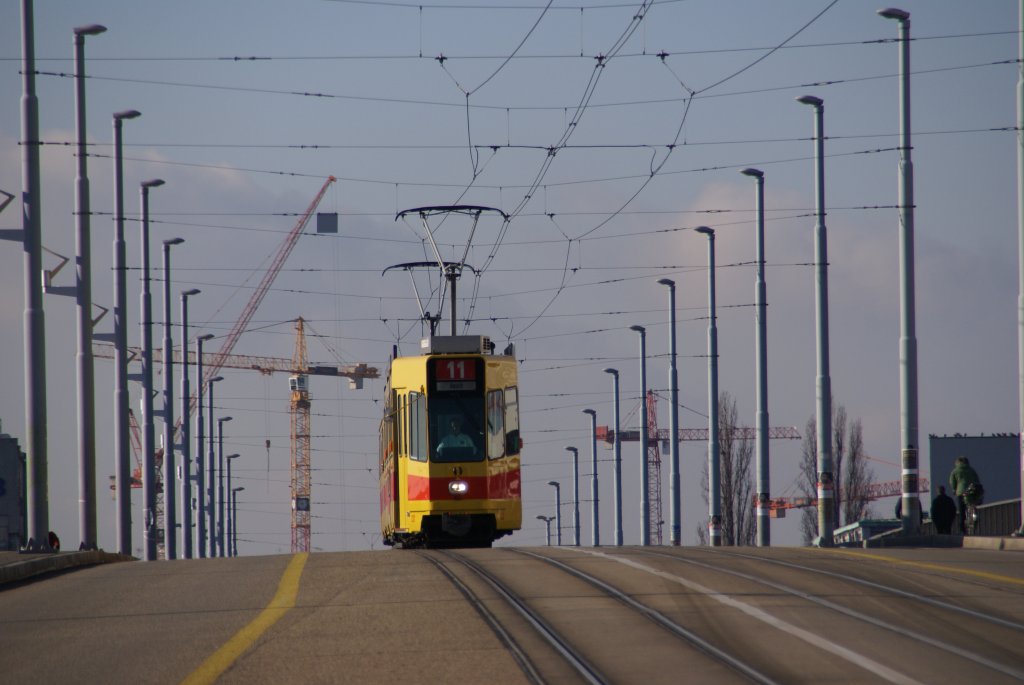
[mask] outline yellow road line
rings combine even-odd
[[[932,570],[966,575],[1018,585],[1024,585],[1024,579],[986,572],[960,568],[944,565],[906,560],[868,553],[853,552],[835,549],[818,549],[822,552],[859,558],[864,558]]]
[[[294,607],[298,591],[301,574],[309,555],[308,553],[298,553],[290,561],[282,577],[275,595],[269,604],[256,618],[237,633],[205,661],[183,681],[181,685],[206,685],[214,682],[266,631],[284,615],[289,609]]]

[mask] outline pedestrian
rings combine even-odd
[[[939,486],[939,494],[933,499],[930,512],[932,520],[935,525],[937,533],[946,535],[951,534],[952,525],[957,513],[957,509],[956,504],[953,499],[946,494],[945,486]]]
[[[949,484],[952,489],[957,501],[959,530],[961,534],[966,533],[964,524],[966,511],[965,494],[972,485],[980,487],[980,479],[976,471],[970,466],[968,458],[964,456],[958,456],[955,461],[953,469],[949,477]]]

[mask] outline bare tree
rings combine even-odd
[[[738,435],[738,416],[735,399],[726,391],[719,394],[719,443],[722,525],[722,543],[728,546],[754,545],[756,533],[756,520],[754,516],[753,493],[754,485],[751,470],[753,446],[750,440]],[[706,459],[703,468],[703,500],[708,504],[707,476],[708,476]],[[706,518],[705,525],[698,529],[698,538],[701,544],[707,544]]]
[[[866,518],[870,515],[870,509],[871,499],[868,493],[870,484],[874,481],[874,474],[867,462],[867,458],[863,451],[862,422],[858,419],[851,424],[850,430],[847,467],[843,475],[843,519],[846,524]]]
[[[862,423],[859,419],[848,424],[845,407],[833,405],[833,417],[832,454],[837,487],[834,491],[835,521],[841,525],[847,525],[868,516],[870,512],[870,499],[868,495],[868,487],[874,477],[863,451]],[[817,497],[817,423],[815,417],[811,417],[807,422],[802,443],[801,480],[800,488],[804,496],[812,498]],[[804,544],[808,544],[818,536],[818,520],[816,507],[804,508],[801,519],[801,528]]]

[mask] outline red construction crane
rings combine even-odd
[[[785,511],[789,509],[813,507],[817,506],[817,499],[813,497],[780,497],[770,499],[768,503],[769,516],[773,518],[785,518]],[[893,496],[902,495],[902,484],[900,480],[869,483],[866,488],[865,497],[872,500]],[[931,489],[929,478],[918,478],[918,493],[929,493]]]
[[[204,369],[204,383],[218,374],[228,356],[230,356],[235,345],[248,326],[252,318],[283,265],[318,206],[330,185],[336,181],[335,176],[329,176],[313,200],[282,243],[270,266],[264,274],[239,318],[225,338],[221,347],[213,356],[212,360]]]
[[[671,437],[670,429],[657,429],[657,397],[653,391],[648,391],[646,399],[648,420],[648,454],[645,455],[648,462],[648,490],[650,494],[649,527],[652,543],[660,545],[662,541],[661,462],[659,443],[667,444]],[[692,429],[678,429],[676,439],[680,441],[707,441],[709,436],[708,428],[694,428]],[[774,427],[768,429],[768,438],[773,439],[800,439],[802,434],[794,427]],[[615,439],[615,431],[606,426],[596,426],[595,433],[596,438],[612,445]],[[756,429],[748,427],[737,427],[732,430],[734,438],[752,440],[756,438]],[[640,441],[640,428],[620,431],[620,441],[626,442]]]

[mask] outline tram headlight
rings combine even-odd
[[[448,487],[450,494],[458,496],[465,495],[468,491],[468,482],[461,480],[457,480],[449,482]]]

